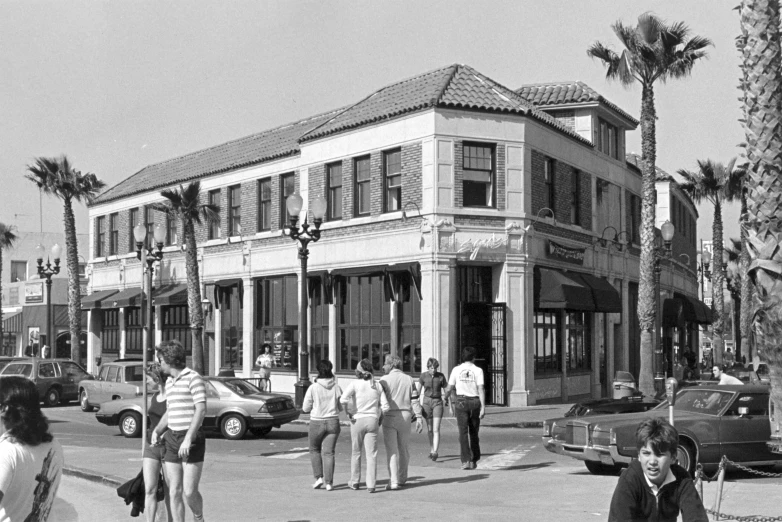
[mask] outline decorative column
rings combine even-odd
[[[243,332],[242,341],[243,345],[242,368],[242,375],[245,377],[250,377],[252,368],[254,363],[254,343],[255,333],[254,329],[255,307],[255,288],[254,281],[248,277],[244,277],[242,283],[244,288],[243,297],[243,306],[242,310],[243,318]]]

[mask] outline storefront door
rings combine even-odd
[[[507,366],[505,325],[506,315],[506,303],[479,303],[461,302],[459,318],[459,353],[464,347],[471,346],[476,350],[475,364],[483,369],[485,382],[486,404],[507,406]]]

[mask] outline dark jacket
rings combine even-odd
[[[656,497],[648,485],[639,461],[634,459],[620,477],[612,498],[608,522],[648,521],[653,522],[676,522],[680,510],[683,522],[708,522],[708,518],[700,498],[688,473],[680,466],[673,464],[671,470],[676,480],[663,486]]]
[[[125,505],[132,504],[131,515],[133,517],[139,516],[139,514],[144,512],[145,502],[145,486],[142,469],[136,477],[117,488],[117,495],[125,500]]]

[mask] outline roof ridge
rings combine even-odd
[[[437,95],[435,99],[431,100],[432,105],[439,103],[447,89],[451,83],[458,72],[460,67],[464,65],[456,64],[449,66],[453,68],[451,73],[442,86]]]

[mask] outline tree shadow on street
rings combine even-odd
[[[463,471],[464,475],[440,479],[424,479],[424,477],[409,477],[407,482],[402,488],[404,490],[439,484],[447,484],[468,483],[488,479],[490,475],[486,473]]]

